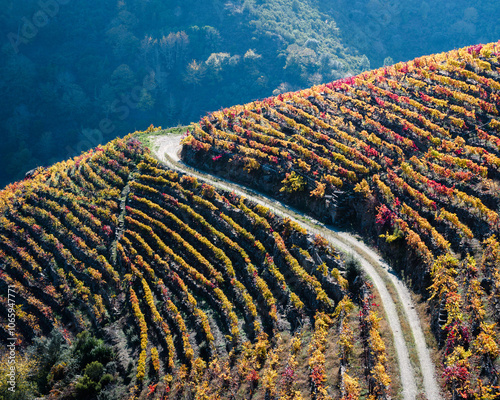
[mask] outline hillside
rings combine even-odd
[[[309,89],[215,112],[202,119],[184,140],[183,159],[191,164],[256,188],[329,222],[353,228],[364,235],[383,252],[391,263],[426,300],[429,310],[432,329],[441,350],[442,373],[445,384],[454,397],[486,396],[487,390],[482,387],[497,382],[498,330],[496,323],[500,320],[498,279],[500,256],[497,238],[500,228],[499,210],[500,122],[498,111],[500,104],[500,43],[490,43],[420,58]]]
[[[491,43],[424,57],[326,84],[211,113],[182,134],[182,159],[196,170],[169,157],[181,138],[159,128],[134,133],[47,168],[40,168],[0,193],[0,342],[10,350],[0,354],[0,375],[8,376],[10,356],[16,359],[15,378],[0,381],[0,397],[8,399],[28,399],[42,396],[48,399],[234,399],[388,399],[439,398],[438,382],[447,390],[444,398],[487,399],[498,398],[500,296],[499,189],[500,147],[500,43]],[[345,232],[337,232],[304,214],[364,236],[397,273],[390,269],[378,255]],[[164,138],[173,148],[154,148],[155,140]],[[360,261],[338,250],[343,249],[355,253]],[[413,299],[402,280],[417,294]],[[434,377],[433,359],[439,376]]]
[[[0,383],[2,397],[29,399],[35,392],[59,399],[72,398],[173,398],[195,395],[199,398],[230,398],[251,392],[258,398],[299,398],[299,393],[319,399],[370,391],[381,396],[391,392],[390,381],[395,367],[388,366],[385,346],[370,286],[359,279],[355,261],[347,261],[319,235],[311,235],[295,222],[275,216],[270,210],[238,196],[198,182],[196,178],[164,168],[131,135],[50,168],[37,170],[32,176],[0,191],[0,312],[3,347],[16,337],[17,397],[8,392],[9,381]],[[7,368],[7,354],[3,352],[1,368]],[[365,377],[363,370],[378,369]]]

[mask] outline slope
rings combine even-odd
[[[396,301],[402,304],[411,330],[410,334],[415,340],[419,363],[419,372],[423,377],[423,391],[428,399],[440,399],[440,391],[435,375],[435,369],[427,347],[418,316],[414,310],[414,305],[408,290],[393,274],[389,273],[390,268],[384,263],[378,261],[379,257],[374,251],[348,233],[330,229],[311,217],[305,218],[302,213],[298,213],[288,207],[278,207],[275,201],[261,193],[250,190],[232,182],[222,181],[218,178],[198,170],[194,170],[180,162],[178,155],[181,151],[180,135],[167,135],[157,137],[153,145],[156,156],[170,167],[196,176],[217,187],[248,197],[254,201],[270,208],[274,213],[293,220],[309,231],[322,235],[335,247],[348,254],[354,254],[360,261],[361,267],[373,283],[375,288],[379,294],[385,313],[385,317],[392,332],[398,357],[400,380],[404,382],[402,391],[404,399],[414,399],[417,394],[417,386],[413,369],[410,361],[408,348],[409,344],[404,340],[400,320],[394,302]],[[389,293],[385,282],[389,278],[396,287],[398,298],[394,299]],[[381,269],[385,271],[384,280],[381,276]]]
[[[442,351],[444,381],[454,396],[485,395],[495,384],[497,377],[495,363],[498,353],[498,332],[495,322],[500,320],[498,309],[498,245],[500,193],[498,187],[500,160],[500,124],[497,111],[500,105],[499,44],[491,43],[420,58],[299,92],[286,94],[210,114],[193,127],[184,141],[183,158],[187,162],[265,191],[324,220],[353,225],[376,243],[393,265],[407,277],[415,289],[428,298],[433,330]]]
[[[231,398],[249,392],[257,397],[295,398],[300,395],[317,399],[346,396],[364,391],[382,397],[391,393],[390,381],[395,372],[386,353],[387,336],[381,329],[369,286],[354,275],[348,283],[344,258],[319,235],[312,235],[292,220],[275,215],[271,210],[237,195],[198,182],[195,177],[161,166],[132,135],[49,168],[37,170],[31,177],[0,192],[0,314],[3,345],[15,340],[14,353],[40,360],[29,380],[38,388],[32,392],[18,392],[24,399],[49,393],[56,398],[84,397],[129,398],[178,398],[186,396]],[[0,394],[10,399],[8,388],[2,382]],[[1,367],[7,366],[7,353],[2,353]],[[61,340],[42,338],[62,334]],[[67,349],[49,351],[52,346]]]

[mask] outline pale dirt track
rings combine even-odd
[[[411,364],[407,345],[405,341],[395,303],[382,278],[381,273],[393,283],[398,297],[397,301],[401,304],[408,324],[412,331],[419,363],[420,371],[423,378],[423,390],[428,400],[442,400],[435,374],[435,369],[424,336],[420,321],[408,289],[400,279],[390,272],[390,268],[380,257],[377,253],[348,233],[336,231],[327,227],[311,217],[307,217],[260,193],[250,190],[239,185],[186,166],[179,160],[180,144],[180,135],[165,135],[155,139],[153,150],[158,159],[170,167],[198,177],[221,189],[234,192],[272,209],[278,215],[289,218],[297,222],[313,233],[318,233],[325,237],[336,248],[346,253],[351,253],[358,258],[365,273],[369,276],[380,296],[386,316],[386,320],[393,333],[395,347],[399,366],[400,378],[403,389],[402,395],[404,400],[414,400],[418,392],[414,371]]]

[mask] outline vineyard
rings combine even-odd
[[[0,311],[2,340],[6,343],[10,333],[6,322],[9,308],[6,292],[12,288],[16,295],[15,309],[17,345],[23,349],[39,339],[59,331],[65,344],[74,348],[79,365],[53,360],[46,367],[42,394],[50,394],[51,398],[93,397],[99,394],[105,398],[233,398],[250,393],[256,398],[283,399],[356,399],[363,393],[385,399],[393,391],[390,375],[398,372],[388,364],[385,334],[381,330],[374,297],[368,284],[358,280],[349,288],[355,268],[319,235],[309,235],[298,223],[275,216],[269,209],[164,167],[136,139],[134,134],[52,167],[40,170],[0,192]]]
[[[180,399],[385,399],[402,397],[392,334],[386,325],[376,292],[360,271],[355,260],[338,252],[324,237],[308,233],[302,225],[236,193],[219,189],[186,173],[165,167],[137,138],[162,132],[152,127],[146,132],[133,134],[46,169],[41,168],[0,192],[0,339],[5,347],[13,337],[18,354],[18,387],[21,398]],[[479,45],[413,60],[331,83],[212,113],[186,131],[182,155],[186,162],[266,192],[329,223],[350,226],[370,239],[422,297],[437,346],[438,372],[449,399],[491,399],[499,398],[500,246],[500,44]],[[8,354],[1,352],[0,373],[5,376]],[[0,381],[0,397],[11,398],[4,380]]]
[[[183,159],[189,163],[271,194],[328,222],[352,224],[373,241],[426,299],[432,321],[432,329],[440,348],[442,380],[452,398],[491,399],[498,397],[498,323],[500,319],[500,250],[498,239],[500,228],[500,43],[491,43],[420,58],[324,85],[214,112],[192,127],[184,139]]]

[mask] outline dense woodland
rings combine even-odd
[[[467,44],[496,40],[499,35],[497,21],[499,6],[496,1],[480,1],[471,6],[464,1],[436,5],[411,1],[313,1],[283,0],[268,2],[253,0],[226,2],[219,1],[195,2],[121,0],[117,2],[52,1],[43,2],[3,0],[0,15],[0,32],[3,39],[0,60],[0,128],[3,136],[0,154],[0,186],[20,178],[31,168],[67,158],[137,128],[144,128],[152,124],[166,126],[189,123],[209,111],[236,104],[345,77],[392,60],[398,61]]]
[[[43,28],[31,27],[36,34],[26,27],[39,16],[40,6],[35,2],[13,2],[2,10],[2,36],[6,39],[2,49],[4,55],[0,60],[2,96],[1,118],[4,143],[1,152],[2,165],[0,182],[4,184],[37,165],[46,165],[55,159],[63,159],[139,127],[146,127],[152,123],[170,126],[197,120],[204,112],[270,95],[275,90],[286,91],[337,78],[369,68],[368,60],[343,47],[335,23],[306,3],[292,6],[291,1],[257,5],[247,3],[152,1],[146,2],[129,0],[112,3],[72,2],[59,6],[57,12]],[[105,118],[110,121],[104,129],[100,124]]]
[[[349,1],[345,0],[318,0],[316,4],[320,11],[332,16],[343,34],[344,44],[353,47],[368,57],[372,68],[377,68],[383,65],[385,58],[390,57],[386,62],[407,61],[419,56],[437,53],[478,43],[486,43],[497,40],[500,36],[500,27],[494,21],[500,10],[498,2],[481,0],[472,2],[467,0],[446,1],[394,0]]]

